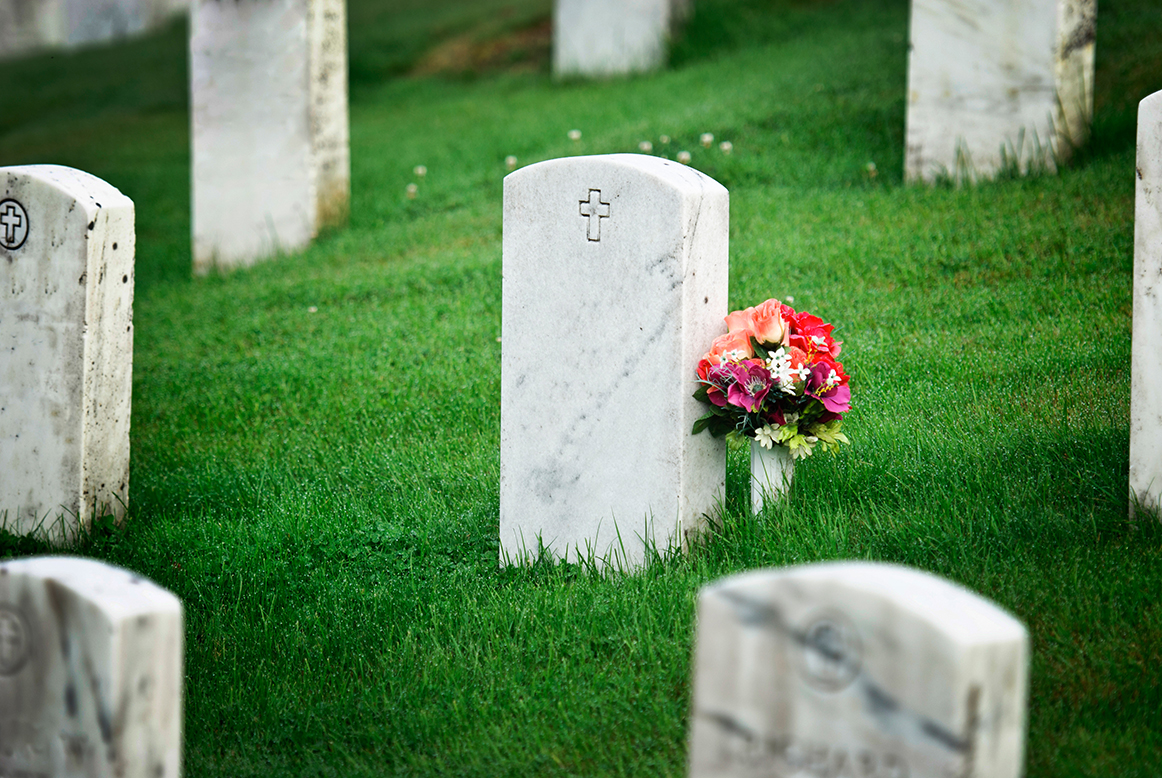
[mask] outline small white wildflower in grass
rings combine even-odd
[[[315,306],[309,306],[307,310],[308,310],[308,313],[316,313],[319,309]]]
[[[733,149],[733,144],[729,141],[722,141],[719,146],[720,150],[725,154],[731,154]]]
[[[417,165],[414,169],[414,173],[417,177],[422,178],[426,176],[427,170],[426,166],[422,165]]]
[[[638,145],[639,150],[645,153],[650,153],[653,149],[653,144],[649,140],[645,141],[641,141]]]
[[[573,141],[578,141],[581,139],[582,135],[581,131],[578,129],[573,129],[568,132],[568,138]]]
[[[691,160],[691,154],[687,151],[679,151],[677,155],[677,161],[682,164],[689,164]]]
[[[794,301],[794,297],[788,294],[785,298],[787,304],[792,304]]]
[[[703,133],[700,137],[700,141],[702,146],[709,148],[713,144],[714,138],[713,133]]]
[[[869,161],[866,167],[869,177],[874,179],[877,175],[877,169],[876,165],[874,161]]]
[[[666,145],[670,143],[670,136],[664,134],[659,137],[660,144]]]
[[[415,199],[417,195],[418,191],[418,186],[414,183],[409,183],[406,188],[406,194],[409,199]]]
[[[507,169],[511,170],[515,169],[518,161],[517,157],[513,155],[510,155],[505,158],[505,164]]]

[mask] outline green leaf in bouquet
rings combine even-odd
[[[756,355],[757,356],[764,360],[768,359],[770,355],[770,351],[766,348],[753,336],[751,336],[750,341],[753,349]]]
[[[693,398],[701,402],[710,402],[708,396],[708,386],[704,384],[699,384],[698,389],[693,393]]]
[[[711,412],[703,416],[696,420],[693,426],[691,434],[698,434],[706,429],[710,426],[712,421],[717,417]]]

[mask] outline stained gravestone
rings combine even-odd
[[[177,778],[181,773],[183,628],[181,603],[171,593],[125,570],[91,560],[66,557],[43,557],[0,563],[0,775],[39,778],[63,776],[119,776],[123,778]]]
[[[323,226],[341,224],[347,217],[350,187],[345,0],[247,0],[243,2],[193,0],[191,8],[191,64],[193,199],[193,266],[196,273],[252,264],[256,260],[305,246]]]
[[[704,588],[699,598],[689,757],[691,778],[742,776],[859,776],[863,778],[1015,778],[1022,773],[1028,674],[1028,634],[1019,622],[985,599],[933,575],[894,565],[846,562],[757,571],[729,577]]]
[[[9,531],[22,534],[43,528],[54,541],[70,537],[94,516],[108,512],[121,517],[128,500],[129,435],[133,341],[132,310],[135,242],[133,202],[107,183],[82,171],[56,166],[0,167],[0,516]]]
[[[667,42],[672,25],[689,13],[689,3],[682,0],[554,0],[553,67],[555,75],[606,76],[648,71],[660,67],[665,63]]]
[[[1143,99],[1139,105],[1136,177],[1134,288],[1132,336],[1132,374],[1129,484],[1131,495],[1131,513],[1138,506],[1155,512],[1162,504],[1162,360],[1162,303],[1159,299],[1162,288],[1162,140],[1162,90]]]
[[[1092,113],[1096,0],[912,0],[906,127],[905,177],[910,181],[932,181],[944,176],[960,181],[993,176],[1002,171],[1051,170],[1086,138]]]
[[[185,10],[187,0],[0,0],[0,58],[22,55],[44,49],[69,48],[112,41],[147,32],[165,24]]]
[[[723,496],[725,451],[722,442],[690,431],[703,409],[692,396],[696,363],[722,329],[727,301],[728,193],[719,183],[689,167],[651,156],[621,154],[551,160],[524,168],[504,179],[500,528],[502,560],[526,557],[542,544],[558,557],[604,560],[628,567],[642,563],[651,547],[661,550],[684,542]]]

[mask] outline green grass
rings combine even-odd
[[[130,514],[120,529],[101,522],[76,551],[135,569],[175,592],[187,608],[186,771],[187,776],[537,775],[684,775],[694,597],[705,582],[743,569],[842,558],[903,562],[959,581],[1008,608],[1030,627],[1033,641],[1028,776],[1156,776],[1162,757],[1162,524],[1126,521],[1135,111],[1137,100],[1162,86],[1162,11],[1148,0],[1101,0],[1094,139],[1062,174],[955,189],[902,187],[907,5],[901,0],[703,0],[666,73],[603,83],[552,82],[543,50],[523,53],[520,67],[458,68],[444,76],[408,76],[430,49],[451,38],[501,39],[543,21],[549,1],[351,2],[353,200],[350,227],[322,235],[310,250],[223,277],[191,278],[184,25],[121,46],[0,64],[0,94],[22,110],[0,112],[0,165],[47,162],[77,166],[108,180],[136,201],[138,237]],[[756,519],[746,516],[745,451],[731,450],[723,529],[687,557],[666,557],[639,574],[595,576],[573,566],[497,569],[501,187],[506,154],[525,164],[566,154],[629,151],[646,138],[672,158],[678,149],[731,190],[731,305],[738,308],[778,294],[840,326],[855,407],[844,427],[855,444],[838,457],[816,456],[799,467],[791,496]],[[0,556],[43,553],[39,541],[2,537]],[[696,144],[705,130],[735,144],[730,157]],[[403,196],[417,163],[430,168],[414,201]]]

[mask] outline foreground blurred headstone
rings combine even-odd
[[[81,171],[59,166],[38,165],[0,168],[0,523],[18,535],[42,529],[53,541],[68,538],[97,515],[122,515],[128,499],[129,444],[133,343],[132,315],[135,241],[133,202],[108,183]]]
[[[112,41],[148,32],[161,26],[186,10],[188,0],[0,0],[0,59],[28,54],[44,49],[69,48]]]
[[[1131,494],[1131,512],[1138,506],[1154,512],[1162,505],[1162,299],[1162,212],[1162,90],[1143,99],[1139,105],[1136,177],[1135,243],[1132,342],[1132,375],[1129,485]]]
[[[723,186],[694,169],[653,156],[619,154],[549,160],[509,174],[504,190],[500,520],[501,558],[515,561],[536,554],[541,543],[556,556],[632,567],[642,563],[651,547],[661,551],[684,542],[723,498],[726,453],[722,440],[690,433],[703,408],[693,397],[695,365],[722,329],[727,302],[728,193]]]
[[[866,776],[870,778],[948,778],[955,776],[1015,778],[1023,772],[1029,643],[1025,627],[987,600],[933,575],[903,567],[872,563],[830,563],[742,573],[704,587],[699,598],[689,758],[691,778],[741,776]]]
[[[690,14],[690,3],[686,0],[555,0],[554,14],[553,69],[555,76],[608,76],[653,70],[665,64],[668,40],[672,27]]]
[[[1052,170],[1086,139],[1092,115],[1096,0],[912,0],[906,127],[905,178],[910,181],[932,181],[942,178],[970,181],[1008,171]]]
[[[347,219],[350,185],[345,0],[246,0],[242,2],[192,0],[190,52],[192,119],[193,266],[196,273],[253,264],[256,260],[304,247],[323,226],[341,224]]]
[[[171,593],[125,570],[91,560],[67,557],[42,557],[0,563],[0,775],[33,778],[72,776],[134,778],[177,778],[181,772],[183,630],[181,603]]]

